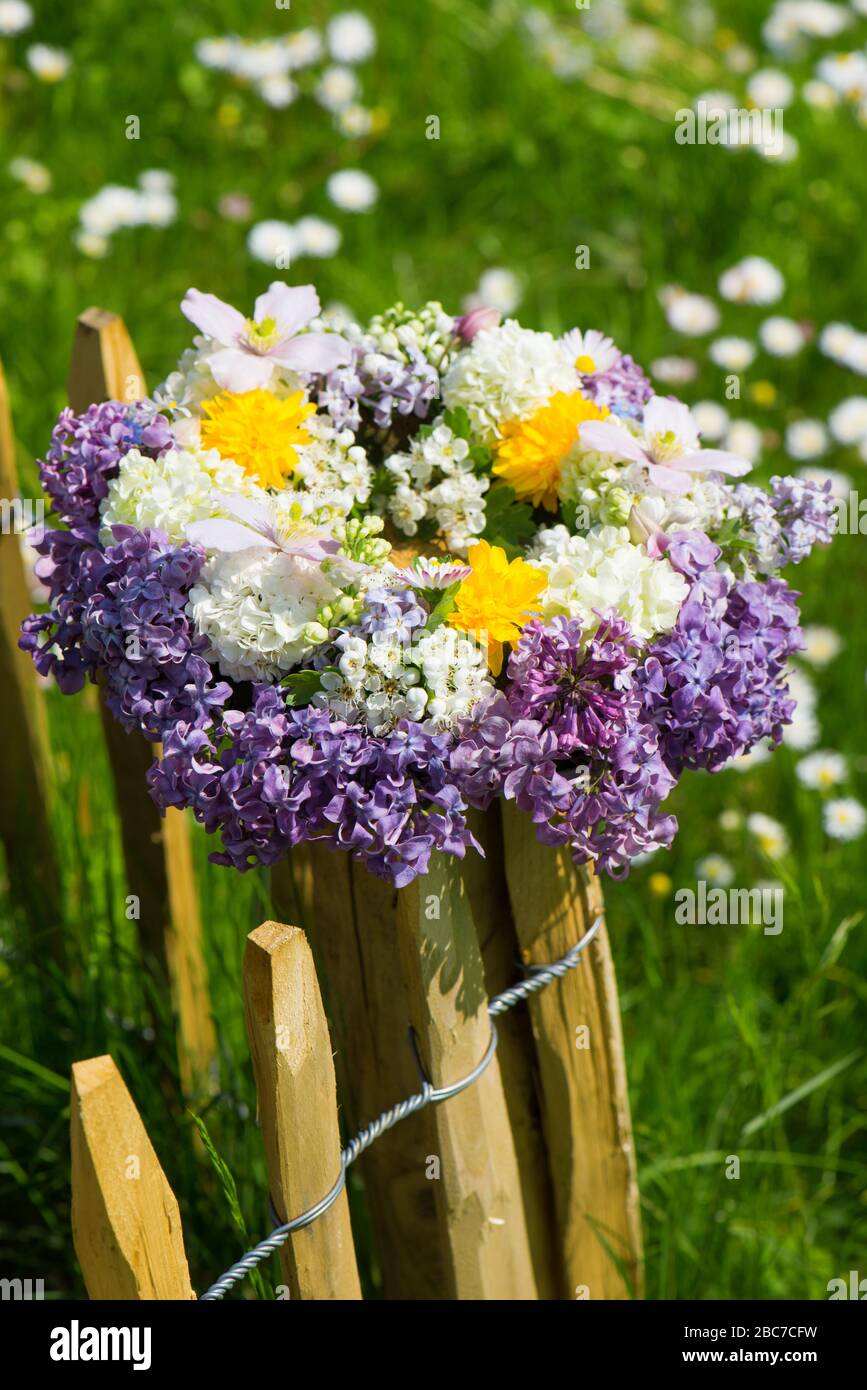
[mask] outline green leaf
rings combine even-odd
[[[454,609],[456,597],[463,581],[459,580],[442,591],[438,600],[432,609],[426,625],[426,630],[430,632],[434,631],[443,624]]]
[[[535,531],[532,508],[528,504],[516,502],[514,489],[509,484],[500,484],[490,489],[486,497],[486,524],[482,537],[493,545],[497,545],[504,549],[511,559],[520,554],[532,539]]]
[[[321,678],[324,672],[309,669],[291,673],[284,677],[280,683],[286,692],[286,703],[291,707],[297,707],[309,704],[313,697],[322,689]],[[327,670],[335,672],[337,668],[330,666]]]
[[[462,405],[445,411],[443,418],[446,425],[455,436],[468,441],[471,435],[471,424],[467,410]]]

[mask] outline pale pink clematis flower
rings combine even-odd
[[[330,537],[326,530],[303,522],[293,525],[283,524],[269,505],[255,499],[236,495],[225,499],[223,505],[237,520],[212,518],[190,523],[186,528],[187,539],[209,550],[229,553],[252,549],[280,551],[287,555],[317,563],[340,552],[340,544]]]
[[[714,471],[740,477],[751,470],[751,463],[737,455],[723,450],[701,448],[699,434],[690,411],[683,403],[654,395],[645,407],[641,435],[637,439],[622,425],[607,421],[586,421],[579,426],[581,446],[646,466],[651,482],[664,491],[684,494],[691,486],[690,474]]]
[[[187,291],[181,304],[182,313],[202,332],[221,345],[209,362],[215,380],[222,389],[242,393],[267,386],[275,369],[282,368],[301,373],[325,373],[350,361],[351,351],[348,343],[335,332],[300,332],[320,312],[320,302],[313,285],[291,287],[281,282],[273,282],[265,293],[256,298],[253,319],[245,319],[239,311],[211,294],[192,288]]]

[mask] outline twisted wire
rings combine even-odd
[[[489,1002],[488,1011],[491,1021],[491,1035],[485,1054],[469,1074],[445,1087],[435,1088],[425,1075],[414,1032],[410,1028],[410,1041],[422,1080],[421,1090],[384,1111],[354,1136],[342,1151],[339,1176],[330,1191],[313,1206],[297,1217],[275,1227],[270,1234],[247,1252],[217,1279],[200,1297],[200,1301],[219,1301],[239,1282],[269,1256],[278,1251],[290,1235],[310,1225],[331,1207],[344,1189],[348,1167],[385,1132],[407,1117],[431,1104],[441,1103],[464,1091],[483,1074],[495,1055],[498,1039],[494,1019],[562,977],[580,964],[582,954],[601,928],[603,917],[599,915],[585,934],[563,957],[553,963],[530,967],[528,977],[497,995]]]

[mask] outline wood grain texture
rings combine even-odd
[[[90,1298],[106,1300],[188,1300],[194,1297],[190,1282],[178,1205],[153,1149],[135,1105],[111,1057],[103,1056],[73,1064],[71,1104],[72,1224],[75,1249]]]
[[[441,1169],[434,1185],[441,1246],[451,1297],[461,1300],[532,1300],[538,1297],[530,1250],[517,1160],[498,1060],[496,1055],[480,1078],[465,1091],[432,1109]],[[468,1075],[485,1054],[491,1036],[485,980],[477,933],[459,863],[439,854],[432,858],[430,872],[398,893],[398,923],[411,1015],[425,1072],[437,1089]]]
[[[303,899],[312,885],[313,901],[305,924],[326,998],[346,1139],[388,1107],[418,1090],[420,1080],[408,1042],[409,1008],[396,928],[397,890],[352,863],[349,856],[314,844],[290,855]],[[370,1215],[376,1255],[386,1298],[394,1300],[442,1299],[448,1295],[440,1254],[433,1186],[425,1177],[426,1158],[437,1151],[431,1110],[424,1110],[384,1134],[358,1161]],[[273,871],[272,892],[277,910],[286,879]]]
[[[26,518],[20,508],[13,425],[5,376],[0,363],[0,606],[0,719],[4,732],[4,780],[15,793],[0,797],[0,834],[6,854],[11,895],[24,907],[32,926],[47,933],[52,955],[60,963],[63,959],[62,933],[56,928],[60,918],[59,883],[50,824],[50,808],[53,784],[47,726],[42,695],[31,658],[18,647],[21,623],[36,607],[30,597],[17,528],[28,520],[39,521],[34,509]],[[40,875],[21,871],[21,864],[39,863]]]
[[[186,817],[171,809],[163,819],[147,791],[146,774],[160,748],[147,743],[139,734],[125,732],[102,704],[102,719],[118,809],[129,893],[139,898],[138,930],[144,954],[155,972],[168,981],[177,1022],[177,1045],[182,1088],[189,1098],[212,1091],[216,1084],[217,1041],[209,1004],[201,922]],[[84,411],[90,403],[112,399],[132,402],[146,394],[145,378],[127,330],[119,316],[98,308],[89,308],[78,319],[68,382],[69,401],[75,411]]]
[[[340,1172],[340,1145],[335,1078],[330,1039],[311,951],[301,929],[267,921],[248,936],[244,964],[245,1010],[272,1198],[282,1219],[289,1219],[315,1204],[331,1190]],[[308,1227],[289,1237],[280,1252],[281,1267],[292,1298],[311,1300],[357,1300],[361,1295],[345,1189],[330,1209]]]
[[[529,1004],[541,1080],[543,1122],[556,1204],[562,1254],[570,1290],[587,1289],[592,1299],[621,1299],[640,1296],[642,1285],[642,1253],[638,1191],[616,978],[604,925],[576,970],[533,997]],[[526,964],[542,964],[561,957],[580,939],[603,907],[598,879],[574,866],[566,850],[557,852],[538,843],[529,818],[506,802],[503,806],[506,874],[517,936]]]

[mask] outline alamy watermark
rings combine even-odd
[[[762,925],[764,935],[779,935],[783,929],[783,888],[778,886],[745,888],[708,887],[706,880],[698,880],[695,888],[680,888],[675,893],[675,922],[679,925]]]
[[[759,146],[770,156],[781,154],[784,148],[783,131],[784,108],[723,108],[699,99],[694,108],[679,108],[675,114],[675,139],[678,144],[700,145]]]
[[[0,534],[24,534],[32,544],[38,544],[44,538],[44,527],[45,505],[43,500],[22,499],[17,497],[12,499],[0,498]]]

